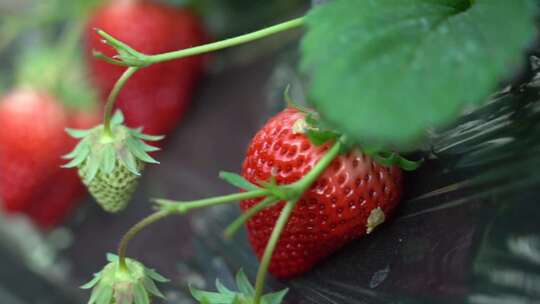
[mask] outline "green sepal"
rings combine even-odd
[[[225,294],[229,294],[233,295],[236,293],[234,292],[223,285],[219,279],[216,279],[215,284],[216,287],[219,292],[220,293]]]
[[[159,141],[165,138],[165,136],[161,135],[150,135],[146,134],[136,131],[135,131],[131,133],[136,137],[143,140],[150,141]]]
[[[92,129],[78,129],[66,128],[65,130],[71,137],[79,139],[83,138],[87,136],[91,130]]]
[[[82,289],[90,289],[94,287],[98,282],[101,279],[100,274],[101,273],[96,273],[95,275],[94,273],[94,278],[90,281],[86,283],[79,287]]]
[[[153,280],[151,278],[145,277],[143,279],[143,285],[144,287],[148,292],[150,294],[160,298],[165,299],[165,297],[157,287]]]
[[[142,163],[158,164],[158,162],[147,153],[159,150],[159,148],[148,145],[143,141],[156,141],[162,139],[164,136],[147,135],[142,133],[142,129],[135,129],[129,128],[123,125],[124,117],[121,111],[116,111],[111,120],[111,128],[112,134],[107,133],[103,125],[99,125],[93,128],[86,130],[76,130],[70,129],[66,132],[81,140],[74,149],[62,158],[71,160],[62,167],[69,168],[77,167],[85,169],[80,173],[87,185],[101,172],[111,175],[118,166],[123,166],[133,174],[138,176],[142,167]]]
[[[147,55],[137,51],[125,43],[115,38],[104,31],[100,29],[96,29],[97,33],[104,38],[105,43],[106,43],[116,49],[117,55],[112,58],[107,56],[100,52],[94,50],[93,53],[94,56],[109,63],[122,66],[143,67],[150,65],[151,63]]]
[[[148,304],[150,303],[149,296],[148,292],[146,291],[144,287],[141,283],[136,283],[138,284],[135,284],[133,289],[134,299],[135,304]]]
[[[242,304],[251,303],[251,302],[243,300],[239,295],[235,295],[233,299],[230,304]]]
[[[111,253],[107,253],[106,256],[106,260],[111,263],[115,263],[118,262],[119,258],[116,254]]]
[[[290,84],[288,84],[285,89],[283,93],[283,98],[285,102],[289,108],[293,108],[303,113],[307,114],[313,111],[306,107],[301,105],[294,101],[290,94]]]
[[[154,281],[168,281],[164,277],[158,274],[154,270],[147,268],[139,262],[132,259],[126,259],[126,268],[120,267],[118,256],[111,254],[107,254],[108,264],[99,273],[95,274],[93,279],[89,282],[81,287],[85,289],[94,287],[88,304],[150,304],[150,296],[164,298],[164,296],[157,287]]]
[[[96,304],[110,304],[113,296],[113,288],[110,286],[104,285],[97,297],[96,300]]]
[[[98,284],[92,291],[91,296],[88,302],[88,304],[94,304],[100,296],[103,293],[106,286],[103,284]]]
[[[130,151],[139,159],[145,162],[153,164],[158,164],[160,163],[146,153],[144,146],[144,142],[136,140],[136,139],[130,137],[126,140],[126,144],[127,144]]]
[[[111,125],[116,125],[114,126],[121,125],[124,123],[124,117],[123,113],[119,110],[116,110],[113,116],[110,121]]]
[[[248,181],[243,177],[242,176],[235,173],[223,171],[219,171],[219,177],[235,187],[246,190],[255,190],[260,189],[259,187],[252,183]]]
[[[335,141],[339,136],[339,134],[335,132],[331,131],[326,131],[310,129],[308,130],[307,130],[306,134],[310,141],[316,146],[320,146],[330,141]]]
[[[287,287],[286,289],[276,292],[268,294],[265,295],[261,297],[261,304],[278,304],[282,303],[283,300],[287,293],[289,289]]]
[[[120,153],[117,153],[118,160],[132,173],[137,176],[141,175],[138,169],[138,167],[135,156],[131,153],[130,152],[132,151],[120,151]]]
[[[81,140],[71,152],[67,154],[62,156],[63,159],[72,159],[79,155],[80,154],[84,152],[82,151],[90,148],[90,143],[87,139],[86,142],[83,138],[83,140]],[[86,151],[89,152],[89,151],[90,150]]]
[[[146,268],[145,270],[148,275],[155,281],[162,283],[165,283],[170,281],[170,280],[161,275],[154,270],[155,269]]]
[[[242,268],[237,272],[236,277],[236,283],[238,288],[240,292],[247,296],[252,297],[255,295],[255,290],[253,286],[249,281],[249,280],[244,272]]]
[[[231,303],[235,296],[235,292],[231,294],[227,293],[209,292],[197,289],[190,285],[189,288],[192,295],[196,300],[200,302],[205,301],[209,303],[216,304],[227,304]]]
[[[103,153],[103,163],[102,168],[105,174],[111,174],[115,168],[116,164],[116,156],[114,148],[112,146],[108,146],[104,148]]]
[[[152,152],[159,151],[160,149],[160,148],[146,144],[145,142],[142,142],[142,147],[145,152]]]
[[[304,112],[306,116],[305,115],[306,128],[305,133],[309,140],[316,146],[320,146],[325,144],[330,141],[335,141],[342,136],[341,134],[334,130],[323,124],[318,117],[318,114],[313,111],[307,111],[309,112]]]
[[[206,303],[211,304],[243,304],[254,303],[255,291],[253,286],[249,281],[242,269],[240,269],[236,275],[236,283],[239,291],[236,292],[231,290],[226,287],[217,279],[215,284],[218,292],[213,292],[200,290],[191,286],[189,286],[192,295],[199,303],[204,304]],[[261,304],[277,304],[281,303],[289,289],[286,289],[281,291],[267,294],[261,297]]]
[[[83,139],[74,149],[73,151],[63,157],[65,159],[72,159],[71,161],[61,167],[65,168],[72,168],[80,166],[86,159],[88,156],[90,152],[90,142],[87,140]]]
[[[423,159],[416,161],[409,160],[403,157],[395,152],[384,152],[378,151],[374,149],[362,148],[363,152],[367,155],[371,157],[379,164],[385,166],[390,167],[395,165],[406,171],[413,171],[420,167],[423,163]]]
[[[94,179],[99,169],[100,163],[100,156],[102,155],[96,154],[90,154],[87,158],[86,160],[87,164],[87,170],[85,174],[85,178],[88,183]]]

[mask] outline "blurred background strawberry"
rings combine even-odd
[[[2,31],[5,35],[0,40],[0,46],[8,47],[22,37],[30,40],[32,47],[20,49],[13,55],[11,79],[5,82],[5,87],[0,99],[0,120],[4,126],[0,131],[0,207],[6,214],[23,214],[30,218],[32,222],[42,229],[50,229],[62,223],[71,214],[86,192],[76,173],[60,168],[63,163],[61,156],[71,151],[77,142],[66,134],[65,128],[90,128],[99,123],[101,115],[97,95],[87,83],[85,69],[83,65],[80,41],[86,13],[91,8],[90,1],[79,5],[70,4],[64,9],[59,9],[64,1],[52,1],[47,5],[30,6],[28,10],[29,18],[6,19],[3,24]],[[74,16],[79,16],[82,20],[76,20]]]
[[[201,19],[188,9],[142,0],[122,0],[108,2],[92,13],[85,31],[86,49],[86,57],[93,81],[99,90],[102,101],[105,101],[112,88],[126,68],[110,64],[93,56],[93,51],[97,51],[111,57],[117,54],[111,46],[105,45],[94,29],[101,29],[139,51],[148,54],[158,54],[201,45],[208,40]],[[134,75],[127,83],[118,97],[117,105],[125,114],[127,124],[132,127],[144,126],[146,134],[167,134],[171,132],[184,113],[203,70],[203,56],[195,56],[153,65]]]

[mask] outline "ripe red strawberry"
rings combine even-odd
[[[88,63],[94,82],[100,91],[104,100],[126,67],[115,66],[93,57],[91,51],[94,49],[110,57],[117,54],[112,47],[104,44],[94,29],[99,28],[126,43],[135,49],[147,54],[156,54],[200,45],[207,40],[200,20],[187,10],[150,2],[148,1],[125,0],[121,1],[111,1],[94,13],[87,27],[86,34]],[[127,125],[133,127],[144,126],[147,134],[165,134],[171,131],[182,116],[190,99],[195,86],[202,73],[203,57],[196,56],[153,65],[134,75],[128,82],[120,94],[117,105],[125,113]]]
[[[45,229],[54,227],[62,223],[69,214],[73,211],[77,204],[76,203],[85,195],[86,191],[84,186],[81,182],[76,171],[59,168],[46,184],[37,191],[32,199],[31,204],[24,212],[27,215],[40,227]]]
[[[86,188],[81,181],[76,170],[65,169],[60,167],[63,162],[60,155],[65,155],[75,147],[77,141],[65,132],[63,132],[65,138],[63,152],[57,156],[57,162],[50,170],[54,172],[51,177],[36,190],[34,195],[31,199],[31,205],[24,211],[36,224],[45,229],[54,227],[62,223],[65,219],[74,209],[82,197],[87,193]],[[87,129],[99,124],[101,116],[96,111],[80,111],[78,112],[70,113],[69,122],[65,127],[80,129]]]
[[[53,173],[51,169],[59,166],[59,157],[65,149],[65,140],[66,136],[64,130],[68,120],[66,113],[61,105],[51,96],[46,93],[26,88],[13,90],[0,101],[0,120],[2,124],[0,131],[0,198],[6,211],[11,212],[24,211],[31,203],[31,199],[37,189],[50,179]]]
[[[286,278],[304,273],[316,263],[352,240],[368,233],[392,213],[397,205],[402,191],[402,172],[397,166],[385,167],[378,164],[358,150],[337,157],[298,202],[283,232],[274,252],[269,269],[272,274],[280,278]],[[289,184],[295,182],[309,172],[329,147],[330,143],[316,147],[297,128],[303,124],[297,122],[306,118],[304,114],[295,109],[286,109],[270,120],[255,136],[249,146],[241,174],[249,181],[256,184],[261,181],[267,181],[274,175],[278,184]],[[264,210],[248,221],[247,228],[250,242],[257,256],[261,258],[271,233],[284,203],[280,203]],[[261,200],[241,201],[241,208],[244,212]]]

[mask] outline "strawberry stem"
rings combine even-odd
[[[121,270],[127,270],[125,255],[126,254],[127,246],[131,239],[135,236],[142,230],[149,225],[160,220],[161,219],[167,217],[170,213],[166,211],[158,211],[148,216],[130,228],[124,236],[119,244],[118,252],[119,260],[119,266]]]
[[[116,49],[118,54],[115,58],[110,58],[99,52],[94,52],[94,56],[112,64],[130,66],[116,82],[108,97],[105,108],[104,119],[104,129],[106,135],[112,136],[112,131],[110,127],[110,121],[115,102],[120,91],[132,75],[141,68],[160,62],[182,58],[210,52],[242,44],[263,38],[270,35],[301,26],[304,22],[304,16],[266,28],[261,30],[216,42],[186,49],[153,55],[147,55],[137,51],[126,44],[110,35],[104,31],[98,29],[97,33],[103,37],[105,41]]]
[[[154,55],[147,55],[137,51],[125,43],[115,38],[104,31],[98,29],[97,33],[104,38],[106,42],[117,50],[118,55],[113,58],[110,58],[99,52],[94,52],[94,56],[112,64],[130,66],[116,82],[108,97],[104,114],[104,131],[107,136],[112,136],[112,131],[110,125],[110,121],[115,102],[120,91],[131,76],[141,68],[157,63],[196,55],[211,52],[242,44],[263,38],[273,34],[288,30],[303,25],[305,17],[301,17],[272,26],[267,28],[243,35],[191,48]]]
[[[111,128],[111,123],[112,113],[114,109],[114,105],[121,90],[133,74],[138,71],[139,68],[135,67],[128,67],[115,84],[108,97],[107,102],[105,106],[104,117],[104,131],[106,135],[111,137],[113,136]]]
[[[269,195],[269,191],[265,189],[252,190],[254,191],[237,193],[221,196],[185,202],[174,201],[170,200],[157,199],[156,202],[158,205],[158,211],[150,215],[131,227],[121,240],[118,247],[119,265],[121,269],[126,269],[125,258],[128,244],[138,233],[146,227],[168,216],[176,213],[180,214],[184,214],[191,210],[206,207],[248,199],[251,199]]]
[[[303,25],[305,17],[301,17],[288,21],[253,32],[235,37],[190,48],[153,55],[144,54],[130,47],[130,46],[110,35],[106,32],[98,29],[97,32],[106,42],[117,50],[118,55],[113,58],[110,58],[101,53],[97,52],[94,54],[98,58],[114,64],[141,68],[147,66],[160,62],[173,60],[215,51],[246,43],[256,40]]]
[[[301,197],[325,170],[338,155],[345,141],[344,135],[342,136],[307,174],[299,181],[289,186],[289,190],[293,191],[294,197],[288,201],[282,210],[273,230],[264,252],[258,271],[256,279],[254,304],[260,304],[261,299],[263,292],[266,276],[271,259],[277,243],[286,224],[297,202]]]
[[[155,200],[160,210],[165,210],[171,213],[175,213],[184,214],[193,209],[208,207],[222,204],[261,197],[269,195],[271,191],[264,189],[259,189],[246,192],[235,193],[231,194],[222,196],[208,198],[185,202],[179,201],[168,200],[160,199]]]
[[[256,280],[254,303],[259,304],[263,293],[264,285],[270,262],[275,248],[283,230],[288,221],[289,218],[298,200],[299,199],[288,201],[282,210],[278,219],[275,225],[265,250],[257,273]]]
[[[147,60],[152,63],[155,63],[177,59],[210,52],[219,50],[264,38],[270,35],[291,29],[303,25],[304,21],[304,17],[298,18],[285,22],[260,30],[250,33],[212,43],[186,49],[171,52],[148,56]]]

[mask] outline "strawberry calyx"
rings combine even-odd
[[[65,159],[71,159],[71,161],[63,166],[65,168],[81,167],[85,162],[88,167],[87,174],[85,177],[85,182],[91,182],[100,171],[110,175],[114,170],[116,166],[124,166],[135,175],[141,175],[136,161],[140,161],[144,163],[160,164],[147,153],[159,150],[159,148],[146,144],[145,141],[157,141],[163,139],[163,136],[155,136],[144,134],[141,128],[135,129],[129,128],[123,125],[124,119],[121,111],[117,111],[111,121],[112,135],[107,134],[104,130],[103,125],[99,125],[93,128],[85,130],[66,129],[67,133],[80,141],[73,151],[62,157]]]
[[[135,129],[129,128],[123,124],[124,117],[118,110],[106,126],[102,124],[90,129],[84,130],[66,129],[67,133],[80,140],[75,149],[62,158],[71,159],[63,168],[72,168],[77,167],[79,175],[86,186],[99,205],[107,212],[116,213],[126,208],[136,188],[141,171],[146,163],[157,164],[159,163],[147,153],[159,150],[159,148],[149,145],[145,141],[158,141],[164,136],[153,136],[142,133],[142,128]]]
[[[191,294],[199,303],[206,304],[251,304],[255,303],[255,289],[248,279],[242,268],[237,273],[235,278],[237,291],[230,290],[221,283],[219,279],[216,280],[215,285],[218,292],[212,292],[200,290],[191,286],[190,287]],[[280,291],[263,295],[260,300],[260,304],[277,304],[281,303],[289,289],[284,289]]]
[[[153,63],[150,59],[150,56],[144,54],[132,48],[125,43],[115,38],[101,29],[96,29],[96,32],[103,38],[104,43],[108,44],[113,47],[117,51],[117,55],[113,56],[112,58],[107,56],[99,51],[93,50],[93,55],[97,58],[105,61],[112,64],[116,65],[142,68],[150,65]]]
[[[324,124],[317,112],[297,105],[290,100],[289,97],[285,97],[289,106],[294,108],[304,114],[306,118],[297,120],[293,127],[293,132],[301,133],[305,134],[312,143],[317,146],[320,146],[330,141],[335,141],[339,139],[343,141],[343,148],[341,153],[345,153],[349,151],[357,145],[346,138],[344,139],[340,133]],[[395,165],[406,171],[413,171],[420,167],[423,162],[423,158],[417,161],[410,160],[402,156],[398,152],[392,151],[381,151],[381,150],[363,146],[365,147],[361,147],[362,152],[371,157],[378,163],[384,166],[391,167]]]
[[[110,304],[114,303],[131,304],[149,304],[151,297],[165,298],[156,285],[156,282],[163,283],[170,281],[152,269],[146,267],[141,263],[133,259],[127,258],[123,267],[119,262],[118,256],[111,254],[107,254],[107,259],[109,263],[99,272],[95,274],[92,280],[80,287],[83,289],[93,289],[88,304]]]

